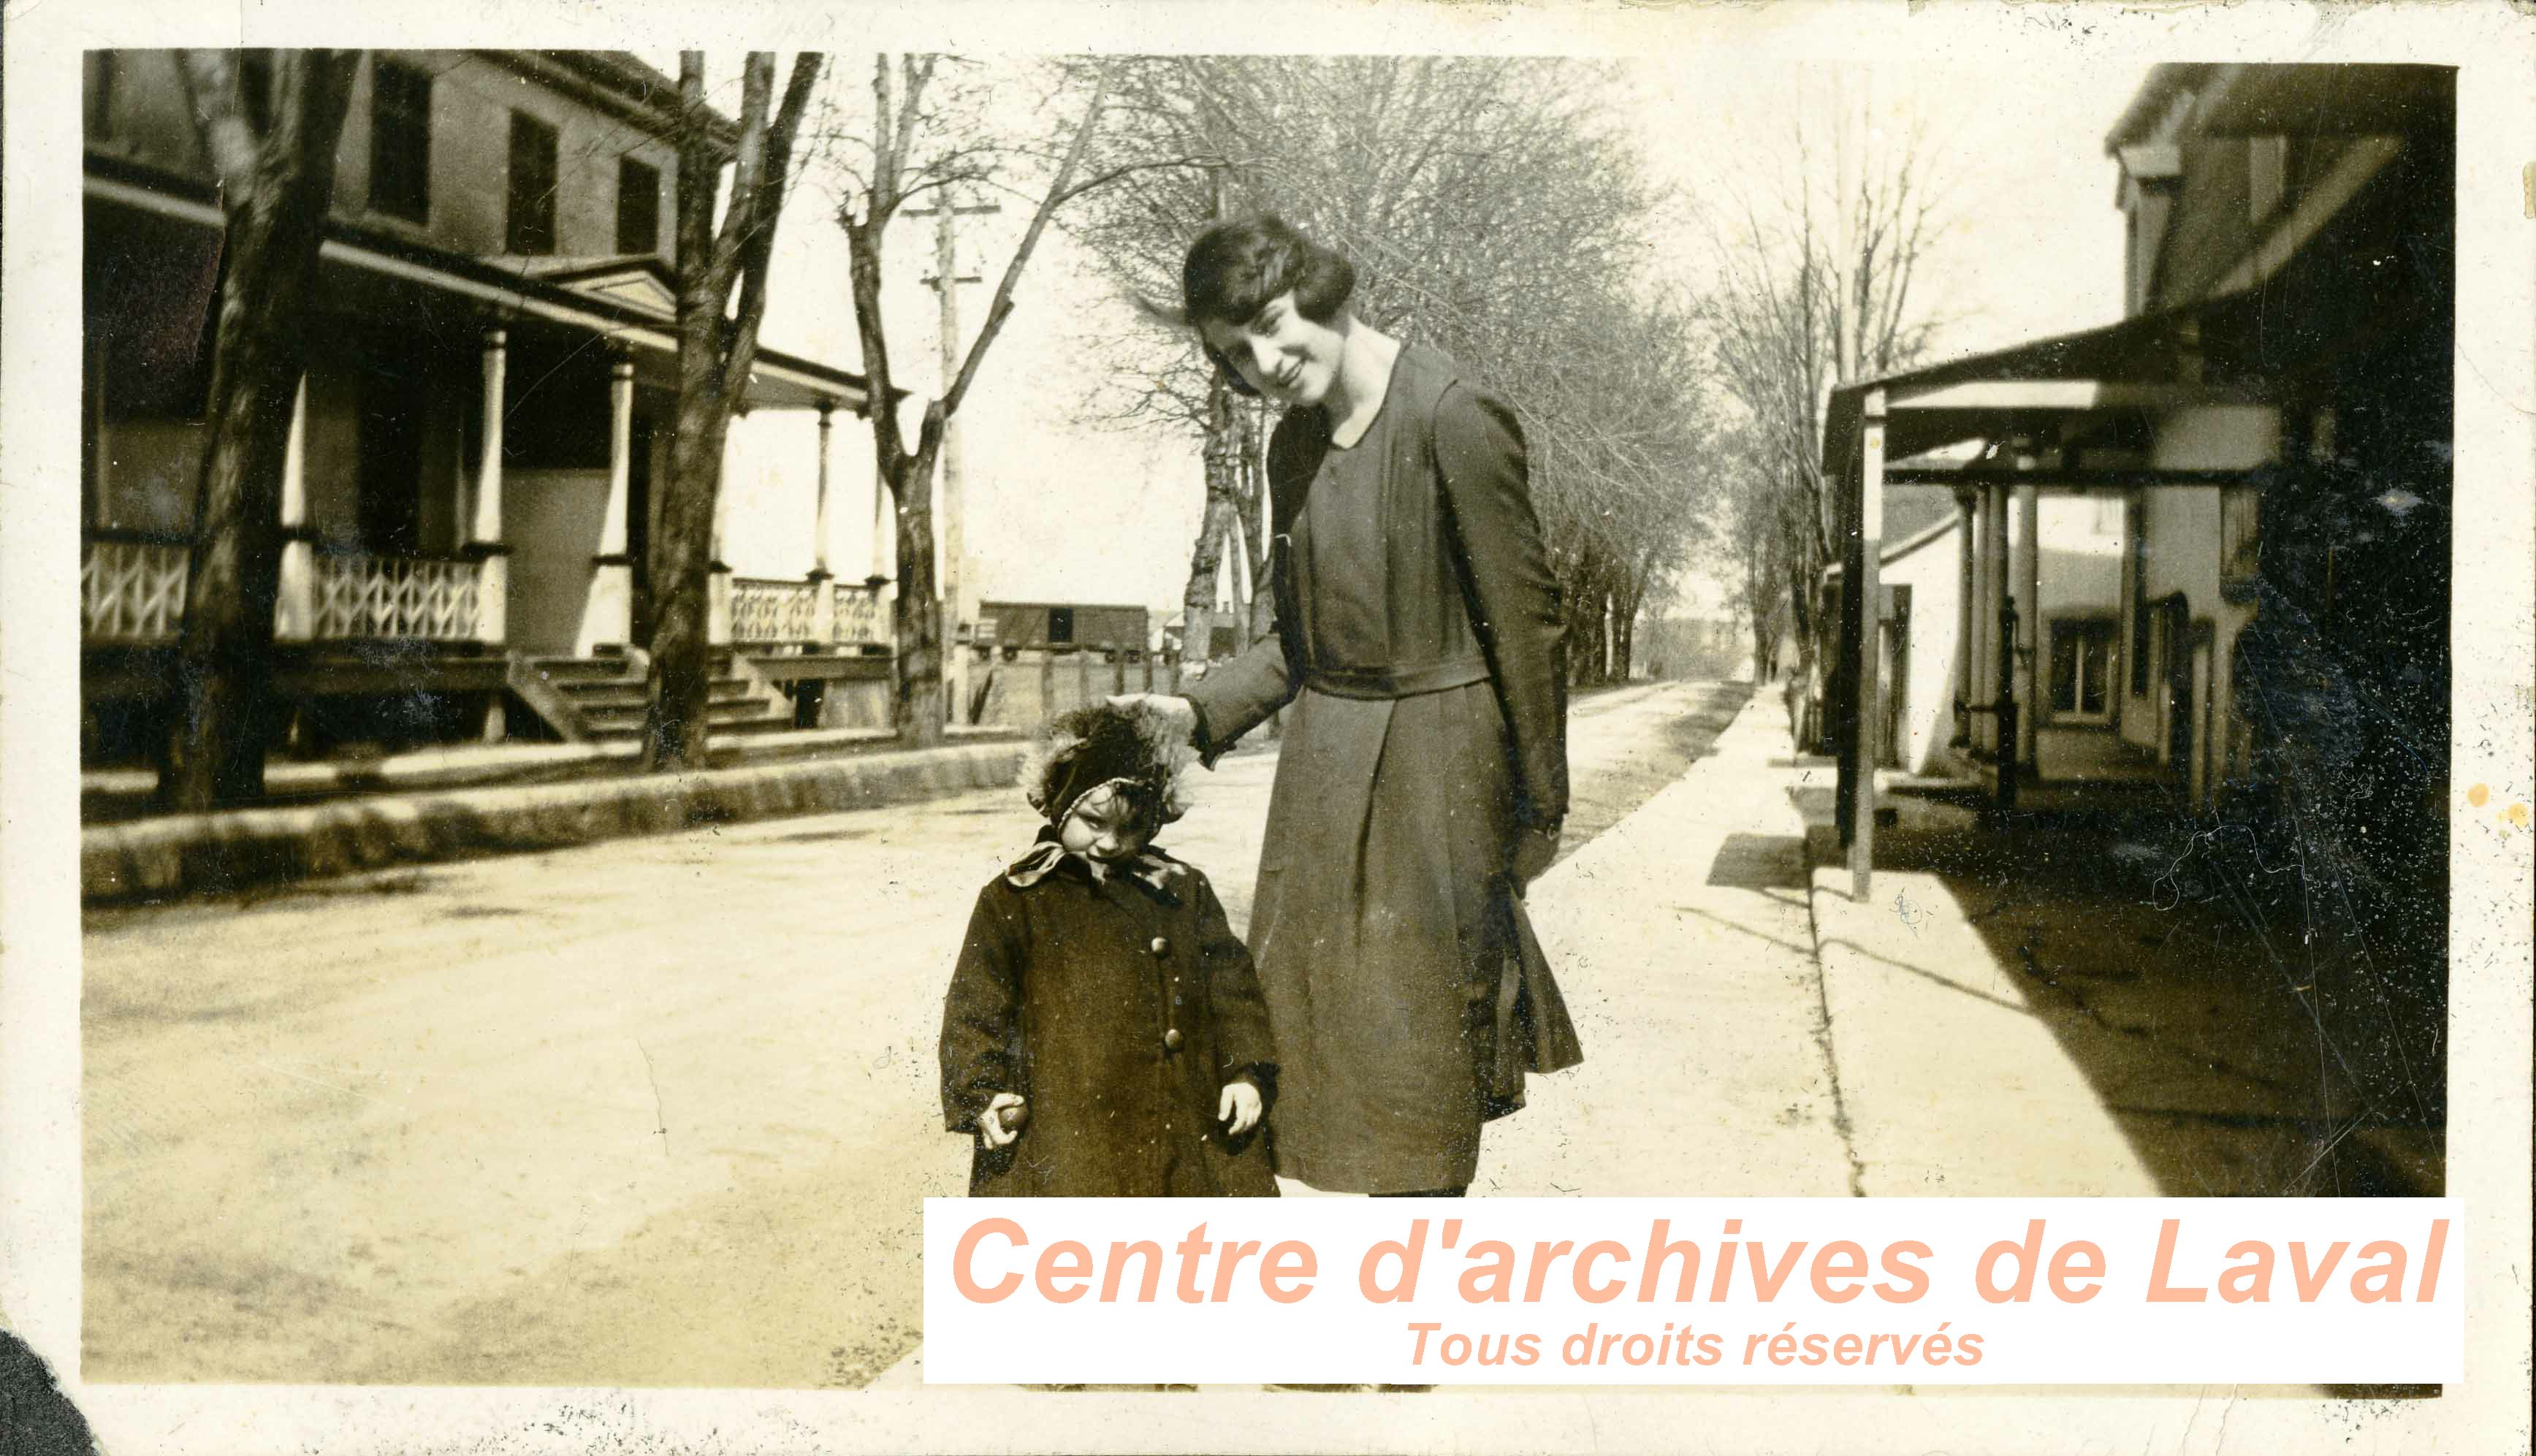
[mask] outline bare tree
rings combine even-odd
[[[1934,328],[1913,294],[1920,271],[1941,233],[1939,198],[1923,131],[1906,126],[1881,147],[1864,118],[1869,98],[1859,78],[1837,75],[1823,91],[1801,97],[1792,127],[1794,162],[1767,201],[1745,200],[1714,217],[1719,278],[1705,308],[1722,383],[1743,411],[1734,529],[1755,622],[1769,619],[1762,598],[1784,595],[1799,655],[1790,690],[1806,687],[1819,700],[1831,627],[1824,617],[1823,576],[1840,531],[1820,460],[1824,408],[1834,385],[1903,368],[1925,353]]]
[[[747,388],[766,305],[766,279],[798,129],[823,60],[816,52],[796,55],[779,105],[774,96],[776,63],[772,52],[748,52],[743,64],[742,105],[729,200],[717,229],[715,212],[725,158],[705,97],[704,58],[700,51],[682,51],[679,80],[681,114],[677,137],[677,420],[652,548],[652,576],[660,595],[651,643],[651,692],[645,728],[644,763],[656,771],[701,767],[708,748],[708,710],[712,673],[709,611],[714,521],[729,422]]]
[[[224,222],[217,325],[178,658],[178,704],[163,744],[158,795],[170,809],[194,811],[262,794],[271,716],[273,648],[282,552],[282,480],[294,402],[306,365],[306,332],[334,182],[337,146],[361,51],[301,49],[261,53],[272,77],[264,119],[252,118],[240,95],[240,52],[192,49],[177,56],[201,145],[215,174]]]
[[[1633,611],[1680,552],[1643,549],[1651,539],[1677,546],[1693,528],[1703,475],[1694,447],[1704,410],[1687,311],[1649,284],[1645,222],[1656,201],[1630,149],[1600,103],[1603,72],[1573,63],[1432,57],[1160,57],[1125,63],[1119,77],[1122,119],[1104,136],[1105,158],[1156,164],[1077,215],[1075,225],[1145,318],[1142,326],[1094,340],[1117,364],[1097,383],[1085,413],[1124,425],[1188,431],[1200,440],[1207,504],[1186,592],[1189,652],[1203,656],[1218,571],[1235,530],[1256,522],[1264,420],[1254,407],[1227,407],[1212,371],[1174,317],[1179,258],[1197,231],[1219,217],[1273,210],[1359,264],[1358,309],[1372,325],[1441,346],[1515,404],[1531,437],[1534,487],[1554,566],[1594,642],[1570,660],[1625,671],[1626,626],[1616,649],[1601,625],[1612,612]],[[1266,575],[1258,531],[1241,529],[1242,563],[1254,588]],[[1262,626],[1267,602],[1254,593],[1248,622]]]
[[[1015,289],[1050,219],[1073,198],[1112,180],[1113,172],[1077,179],[1086,150],[1102,116],[1107,71],[1095,73],[1087,105],[998,283],[984,319],[939,398],[925,402],[912,445],[897,409],[898,394],[882,304],[884,246],[888,224],[913,200],[961,185],[994,181],[994,158],[986,145],[941,136],[952,128],[945,109],[927,103],[944,56],[875,57],[867,135],[846,139],[838,165],[850,184],[837,216],[849,243],[850,281],[865,373],[875,404],[872,414],[876,476],[896,503],[898,579],[893,623],[899,650],[894,719],[902,742],[926,745],[941,740],[945,724],[943,625],[934,561],[933,483],[945,432],[1014,306]]]

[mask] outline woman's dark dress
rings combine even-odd
[[[981,891],[948,991],[940,1043],[945,1121],[950,1131],[969,1131],[995,1092],[1012,1092],[1027,1099],[1029,1119],[1017,1142],[997,1151],[980,1144],[972,1161],[972,1196],[1274,1196],[1277,1192],[1259,1127],[1229,1140],[1216,1116],[1223,1085],[1245,1072],[1272,1082],[1276,1060],[1253,965],[1203,873],[1153,851],[1166,869],[1156,886],[1114,867],[1098,882],[1071,856],[1025,889],[999,876]]]
[[[1290,701],[1248,935],[1279,1049],[1279,1100],[1272,1125],[1277,1171],[1323,1189],[1392,1193],[1465,1185],[1474,1177],[1482,1122],[1521,1106],[1524,1072],[1556,1070],[1582,1060],[1567,1013],[1507,870],[1522,828],[1556,826],[1567,806],[1558,607],[1529,491],[1521,430],[1506,405],[1461,380],[1446,356],[1414,344],[1401,348],[1382,408],[1359,443],[1338,449],[1318,409],[1290,411],[1270,442],[1278,626],[1246,653],[1189,686],[1209,759]]]

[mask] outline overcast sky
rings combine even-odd
[[[1051,228],[1022,285],[1019,308],[991,351],[964,411],[970,547],[984,598],[1144,602],[1165,613],[1177,609],[1202,498],[1195,441],[1095,429],[1072,420],[1097,362],[1082,351],[1081,331],[1125,312],[1059,231]],[[1880,69],[1863,80],[1880,117],[1925,125],[1948,192],[1947,229],[1928,270],[1924,297],[1942,324],[1937,352],[1956,355],[2110,322],[2120,317],[2122,245],[2113,167],[2101,139],[2142,79],[2140,75],[1921,66]],[[1792,109],[1828,84],[1823,72],[1708,59],[1635,65],[1620,103],[1657,176],[1695,206],[1767,188],[1786,157]],[[728,487],[735,492],[728,556],[742,574],[795,575],[811,565],[812,428],[806,415],[762,414],[740,424]],[[764,334],[769,344],[850,368],[859,367],[841,235],[826,198],[804,191],[787,208]],[[894,360],[906,388],[931,391],[937,355],[934,296],[917,281],[932,260],[930,222],[909,219],[892,231],[890,313]],[[869,428],[841,415],[834,430],[832,569],[851,579],[870,569],[873,489]],[[963,268],[989,281],[964,289],[964,327],[974,330],[1027,210],[1014,204],[965,238]],[[1669,268],[1695,281],[1708,245],[1703,231],[1676,220],[1658,224]]]

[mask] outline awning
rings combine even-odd
[[[1880,376],[1834,389],[1827,408],[1822,457],[1828,474],[1840,475],[1857,453],[1862,412],[1869,395],[1882,390],[1887,417],[1886,458],[1897,462],[1969,439],[1995,440],[2016,435],[2056,436],[2082,422],[2116,423],[2201,399],[2243,399],[2243,391],[2207,389],[2197,383],[2204,307],[2131,318],[2113,325]]]

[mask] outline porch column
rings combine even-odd
[[[2039,716],[2041,672],[2048,660],[2048,645],[2041,641],[2046,626],[2040,607],[2040,575],[2039,487],[2019,486],[2021,561],[2017,582],[2020,624],[2017,682],[2019,707],[2016,752],[2021,763],[2035,764],[2036,723]]]
[[[1996,484],[1986,488],[1983,555],[1985,616],[1984,620],[1981,684],[1984,699],[1995,705],[2012,692],[2008,662],[2003,651],[2003,624],[2012,606],[2007,593],[2009,540],[2007,525],[2009,490],[2004,484]],[[1997,715],[1988,715],[1981,742],[1996,757],[2003,757],[2001,721]]]
[[[814,562],[808,578],[812,588],[813,616],[812,649],[821,652],[832,651],[835,644],[836,603],[830,568],[831,501],[830,449],[835,402],[822,399],[817,408],[817,457],[814,519]]]
[[[830,577],[831,484],[830,456],[834,403],[822,399],[817,410],[817,454],[814,522],[814,553],[813,574],[822,580]]]
[[[890,506],[891,493],[886,482],[875,478],[873,489],[873,502],[869,579],[876,582],[892,577],[894,564],[890,550]]]
[[[728,645],[731,640],[731,569],[725,560],[729,495],[729,480],[726,470],[723,482],[716,490],[713,510],[708,587],[708,642],[715,646]]]
[[[477,640],[497,647],[507,640],[507,548],[502,539],[502,457],[507,337],[505,329],[490,328],[482,335],[482,392],[480,406],[480,451],[466,553],[477,563]]]
[[[1870,891],[1876,796],[1875,786],[1883,717],[1880,681],[1882,668],[1880,564],[1886,402],[1883,390],[1870,390],[1863,404],[1859,469],[1860,492],[1860,538],[1855,586],[1859,609],[1860,647],[1854,693],[1853,806],[1849,856],[1854,902],[1864,903]]]
[[[315,581],[312,535],[306,523],[305,445],[308,383],[303,372],[295,388],[284,463],[280,516],[283,541],[275,625],[277,639],[305,642],[315,636]]]
[[[1959,561],[1956,696],[1960,704],[1969,705],[1975,701],[1974,659],[1980,616],[1976,602],[1977,520],[1976,496],[1970,491],[1959,491],[1955,498],[1958,511]],[[1959,722],[1960,730],[1968,730],[1972,718],[1968,713]]]
[[[622,647],[630,643],[632,572],[628,544],[634,369],[631,358],[619,352],[612,360],[610,379],[609,477],[601,535],[576,652],[586,658],[606,647]]]

